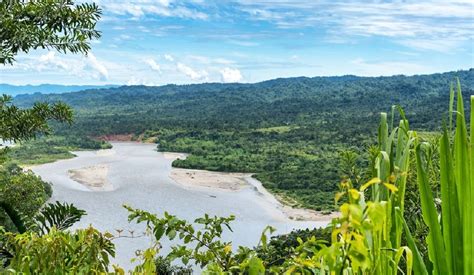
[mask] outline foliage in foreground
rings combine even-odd
[[[22,173],[21,169],[15,166],[5,164],[10,148],[0,148],[0,219],[5,220],[5,225],[11,227],[11,222],[17,227],[22,227],[20,219],[21,215],[31,216],[35,214],[40,207],[44,204],[51,194],[51,190],[48,185],[41,181],[41,179],[31,173]],[[62,103],[49,104],[47,103],[35,103],[31,108],[21,109],[12,104],[12,99],[8,96],[4,95],[0,97],[0,140],[5,141],[13,141],[17,142],[30,140],[34,138],[39,134],[46,134],[50,132],[48,121],[53,120],[70,123],[72,122],[72,111],[70,107]]]
[[[0,1],[0,64],[13,64],[16,55],[20,52],[27,52],[32,49],[53,49],[61,52],[86,53],[90,50],[90,40],[100,38],[100,32],[94,29],[101,15],[101,11],[96,4],[83,3],[75,5],[71,0],[39,0],[31,1],[9,0],[7,1]]]
[[[422,211],[424,221],[430,230],[427,238],[429,257],[433,265],[433,270],[427,271],[437,274],[474,274],[474,237],[473,233],[474,225],[474,216],[472,210],[474,200],[474,96],[471,96],[470,129],[470,137],[468,133],[460,85],[458,80],[457,91],[457,107],[454,113],[456,117],[456,129],[453,137],[451,133],[454,100],[455,96],[452,88],[450,99],[449,128],[447,124],[440,140],[440,165],[441,205],[441,219],[437,218],[439,214],[430,188],[431,184],[428,175],[433,166],[430,160],[430,145],[425,143],[418,144],[415,149],[416,154],[417,180],[420,193]],[[417,250],[410,238],[409,228],[405,226],[407,239],[412,250]],[[421,257],[417,257],[418,265],[423,268]],[[424,274],[427,270],[423,270]]]
[[[16,231],[18,230],[18,222],[21,217],[32,218],[50,197],[52,192],[50,184],[45,182],[39,177],[30,172],[24,173],[21,168],[13,164],[0,166],[0,203],[2,206],[0,210],[0,226],[4,226],[6,229]]]
[[[34,274],[38,273],[45,274],[96,274],[108,270],[108,266],[111,258],[115,255],[115,249],[110,234],[103,234],[91,227],[85,229],[81,229],[71,232],[58,230],[54,228],[45,235],[41,235],[35,232],[31,231],[21,234],[17,234],[9,232],[1,232],[1,241],[5,250],[11,252],[12,257],[8,259],[8,267],[3,271],[9,274],[16,274],[20,272],[27,274]]]

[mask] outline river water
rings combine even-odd
[[[205,214],[222,216],[235,215],[236,219],[231,225],[234,232],[225,234],[223,239],[232,241],[234,249],[240,245],[253,246],[257,244],[261,233],[267,224],[277,228],[276,234],[286,233],[294,229],[325,226],[327,222],[310,222],[289,220],[285,216],[266,195],[258,191],[262,187],[256,188],[250,187],[234,192],[204,188],[190,188],[179,185],[169,177],[171,169],[171,160],[164,157],[162,153],[156,151],[156,145],[136,143],[113,143],[113,149],[99,153],[92,151],[75,152],[77,158],[36,166],[32,168],[34,172],[53,185],[53,192],[52,201],[61,201],[73,203],[78,207],[87,211],[87,215],[74,227],[82,228],[91,224],[100,230],[116,233],[116,229],[121,229],[125,232],[132,231],[136,234],[143,232],[143,226],[127,223],[127,212],[122,206],[123,204],[161,214],[165,211],[190,221]],[[108,180],[113,186],[113,190],[105,192],[91,191],[82,185],[70,179],[67,171],[99,164],[105,164],[109,166]],[[132,267],[130,260],[138,249],[145,249],[150,246],[152,240],[147,237],[139,238],[121,238],[114,240],[117,254],[113,262],[127,269]],[[165,240],[162,244],[164,252],[169,250],[169,243]]]

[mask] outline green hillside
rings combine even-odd
[[[316,209],[332,209],[333,195],[340,181],[341,169],[350,169],[347,158],[341,167],[341,152],[349,150],[356,154],[352,161],[359,162],[364,158],[358,156],[367,154],[367,149],[376,141],[373,129],[377,127],[380,111],[390,112],[393,103],[402,106],[414,129],[425,131],[438,130],[449,101],[449,83],[459,76],[465,95],[474,94],[474,69],[471,70],[419,76],[363,77],[351,76],[277,79],[254,84],[222,84],[170,85],[158,87],[129,86],[107,89],[96,89],[64,94],[36,95],[23,95],[15,97],[15,104],[26,107],[37,101],[63,101],[75,108],[75,123],[70,126],[56,126],[56,135],[77,135],[91,137],[118,134],[132,134],[137,137],[156,139],[160,150],[192,153],[188,159],[175,161],[172,165],[179,167],[221,171],[252,172],[270,189],[289,202]]]

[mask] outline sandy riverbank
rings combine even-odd
[[[252,178],[252,174],[244,173],[212,172],[213,171],[189,169],[173,168],[171,169],[170,176],[175,182],[181,185],[192,188],[210,188],[228,191],[238,191],[244,188],[254,187],[256,191],[262,195],[261,198],[270,202],[285,215],[288,219],[304,221],[329,221],[333,218],[338,216],[338,213],[324,214],[321,212],[309,209],[299,208],[295,208],[291,206],[283,204],[278,198],[269,192],[262,186],[260,182]],[[183,159],[187,157],[187,154],[170,152],[164,152],[163,155],[166,159],[176,160],[174,159]]]
[[[310,209],[298,208],[294,208],[290,206],[284,205],[282,205],[279,207],[284,214],[290,219],[300,221],[330,221],[334,218],[339,216],[339,212],[333,212],[329,214],[324,214],[321,212]]]
[[[329,221],[338,215],[338,213],[332,213],[328,215],[321,212],[309,209],[297,208],[282,204],[274,195],[269,192],[256,180],[252,178],[252,174],[246,173],[237,173],[215,172],[204,170],[173,168],[170,173],[170,178],[179,184],[191,188],[206,188],[217,189],[227,191],[239,191],[245,188],[253,188],[262,195],[261,199],[269,201],[289,219],[293,220],[310,221]]]
[[[199,187],[216,188],[224,190],[233,191],[237,191],[241,189],[249,186],[245,178],[251,174],[239,173],[231,173],[215,172],[203,170],[186,169],[176,168],[172,168],[170,176],[173,180],[182,185],[190,187]]]
[[[109,171],[109,166],[105,164],[96,165],[77,169],[72,169],[68,171],[68,174],[71,179],[82,184],[88,188],[94,191],[108,191],[113,190],[113,186],[110,183],[107,178]]]
[[[180,159],[184,159],[189,155],[185,153],[169,152],[163,152],[163,155],[165,159],[169,159],[173,160]]]

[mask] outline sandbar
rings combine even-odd
[[[73,180],[80,183],[90,189],[94,191],[108,191],[113,190],[113,186],[110,183],[107,178],[109,171],[109,166],[106,164],[97,164],[99,165],[90,166],[77,169],[72,169],[68,171],[69,177]]]
[[[223,190],[232,191],[237,191],[249,186],[249,185],[245,178],[250,175],[246,173],[236,173],[216,172],[204,170],[185,169],[177,168],[172,168],[170,176],[174,181],[182,185],[190,187],[200,187],[215,188]]]

